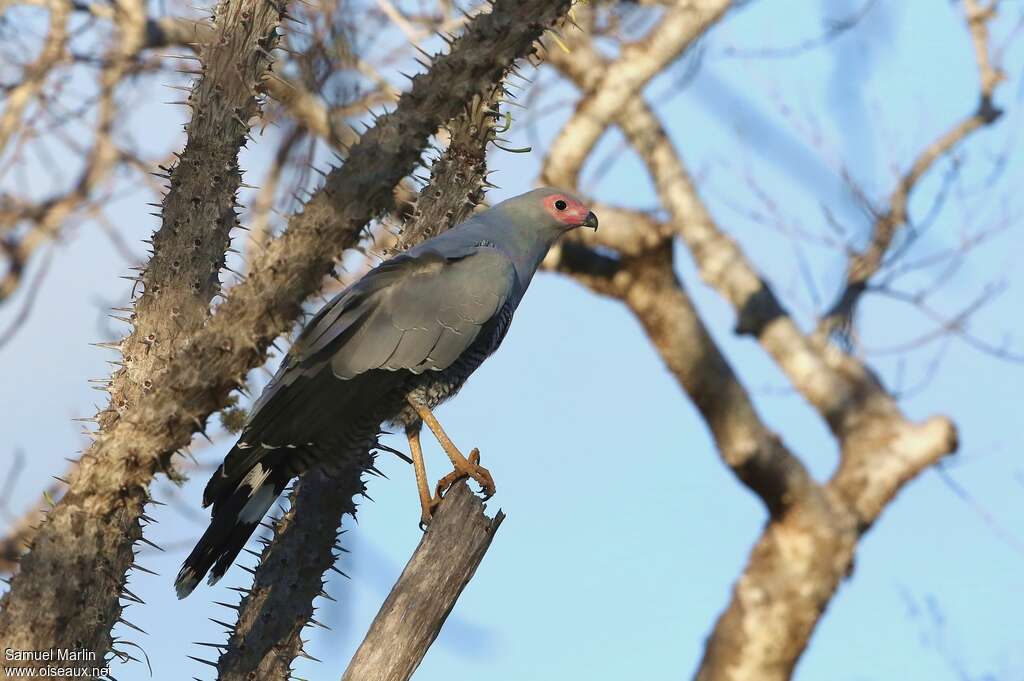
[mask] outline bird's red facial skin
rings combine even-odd
[[[577,200],[562,194],[556,194],[544,198],[544,205],[548,213],[554,217],[558,221],[570,226],[578,226],[583,224],[590,212],[589,208]]]

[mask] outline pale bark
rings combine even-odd
[[[830,599],[852,566],[858,540],[906,483],[957,447],[956,429],[948,418],[938,416],[919,424],[908,421],[872,371],[860,360],[832,345],[821,335],[802,333],[735,241],[721,230],[697,194],[696,187],[662,124],[640,94],[651,75],[650,62],[677,56],[694,36],[677,31],[675,42],[661,40],[656,27],[649,40],[642,40],[609,63],[580,35],[568,53],[551,53],[552,62],[584,90],[584,101],[553,143],[542,176],[548,181],[572,187],[585,159],[607,125],[616,123],[646,166],[669,218],[668,226],[688,247],[704,280],[735,307],[738,333],[754,336],[800,392],[830,426],[841,447],[840,465],[830,483],[818,484],[810,480],[799,461],[778,443],[773,456],[752,456],[766,438],[749,435],[766,432],[701,326],[673,274],[669,245],[652,247],[649,256],[639,256],[638,243],[649,243],[664,229],[635,218],[634,248],[616,259],[565,248],[556,263],[592,288],[623,300],[633,311],[710,426],[724,462],[764,501],[771,517],[736,585],[731,601],[712,632],[697,677],[703,681],[787,680]],[[893,196],[904,196],[935,159],[982,123],[981,111],[930,146]],[[726,427],[732,421],[744,428]]]
[[[435,514],[428,530],[383,605],[343,676],[343,681],[405,681],[411,677],[439,632],[459,596],[474,574],[504,517],[500,510],[492,519],[485,515],[483,504],[464,482],[455,485],[447,495]]]

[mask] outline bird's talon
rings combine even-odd
[[[429,507],[423,507],[421,510],[421,516],[418,525],[421,531],[425,532],[432,520],[433,512],[435,507],[432,502]]]
[[[468,460],[472,467],[454,470],[439,480],[435,489],[435,499],[440,500],[449,491],[452,486],[463,479],[470,478],[480,485],[480,493],[484,495],[485,500],[493,496],[495,492],[495,485],[489,471],[478,464],[479,460],[479,454],[478,450],[473,450]]]
[[[451,487],[453,485],[466,477],[466,475],[457,471],[453,471],[439,480],[435,488],[435,498],[439,502]]]
[[[419,523],[419,527],[421,531],[426,531],[432,521],[434,515],[442,500],[441,496],[434,496],[426,505],[421,508],[421,517]]]

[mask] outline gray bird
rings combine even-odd
[[[431,410],[457,393],[469,376],[497,349],[532,278],[550,248],[561,235],[582,225],[597,229],[598,219],[573,193],[543,187],[503,202],[379,265],[335,297],[312,318],[253,407],[239,439],[209,481],[203,494],[203,507],[212,505],[211,523],[183,564],[175,583],[178,598],[185,598],[208,571],[211,585],[224,574],[290,479],[317,465],[330,472],[363,459],[367,450],[376,446],[383,423],[404,428],[409,441],[421,507],[421,524],[427,524],[445,489],[464,476],[477,481],[487,497],[496,489],[475,448],[467,459],[444,433]],[[454,471],[439,482],[434,497],[429,492],[419,439],[422,424],[426,423],[454,464]]]

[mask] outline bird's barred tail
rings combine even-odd
[[[176,596],[181,599],[189,595],[197,585],[200,579],[209,572],[208,584],[213,585],[223,576],[288,482],[291,476],[257,462],[232,491],[214,504],[210,525],[184,562],[175,581]]]

